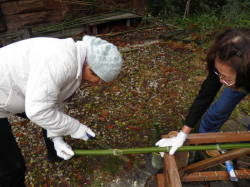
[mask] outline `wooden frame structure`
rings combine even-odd
[[[131,26],[131,21],[132,19],[141,18],[141,16],[130,12],[123,12],[117,11],[119,12],[115,12],[103,14],[101,18],[100,17],[96,20],[89,23],[88,24],[89,33],[92,33],[96,35],[98,34],[98,25],[108,23],[108,22],[124,20],[126,21],[126,26],[129,27]]]
[[[250,154],[250,148],[243,148],[239,149],[234,149],[225,153],[221,155],[216,156],[188,165],[187,166],[188,158],[188,152],[176,152],[175,155],[170,155],[167,153],[164,154],[164,169],[162,174],[157,174],[157,179],[158,187],[181,187],[183,182],[209,181],[224,180],[229,180],[229,176],[227,171],[202,171],[208,168],[215,166],[228,160],[232,160],[248,154]],[[250,132],[244,131],[240,132],[229,132],[207,133],[198,133],[190,134],[185,144],[195,144],[193,145],[202,144],[207,144],[226,143],[250,141]],[[234,171],[239,179],[250,179],[250,169],[240,169]],[[166,138],[173,136],[173,131],[167,135],[161,137]]]

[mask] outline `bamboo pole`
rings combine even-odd
[[[161,152],[169,152],[170,148],[171,147],[146,147],[144,148],[134,148],[120,149],[116,149],[96,150],[74,150],[75,154],[78,155],[112,155],[117,156],[127,154],[140,154],[144,153]],[[225,149],[225,150],[229,149],[244,148],[250,148],[250,143],[242,143],[240,144],[221,144],[205,145],[185,146],[180,147],[177,151],[189,151],[208,150],[216,150]]]

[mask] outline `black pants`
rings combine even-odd
[[[12,133],[11,127],[7,118],[3,118],[1,119],[0,120],[0,187],[24,187],[25,175],[26,168],[25,165],[25,161],[18,146],[14,137]],[[56,156],[56,152],[54,149],[53,142],[49,139],[47,138],[47,134],[46,130],[43,129],[43,134],[48,153],[48,154]],[[27,118],[25,114],[21,114],[16,115],[24,118]]]

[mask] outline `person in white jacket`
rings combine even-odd
[[[42,37],[23,40],[0,48],[0,72],[1,76],[0,81],[0,143],[1,147],[0,156],[0,186],[25,186],[24,179],[26,169],[24,159],[12,133],[8,118],[12,114],[25,114],[34,123],[46,130],[47,137],[53,141],[57,156],[66,160],[70,159],[74,154],[70,146],[63,140],[63,136],[70,136],[74,138],[87,141],[89,137],[94,137],[95,133],[89,128],[75,119],[62,112],[62,103],[75,92],[83,81],[87,81],[93,83],[98,83],[101,81],[109,82],[116,78],[121,70],[122,64],[122,58],[116,46],[106,41],[96,37],[90,36],[84,36],[82,40],[76,42],[71,38],[65,39],[61,39]]]

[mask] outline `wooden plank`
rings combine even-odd
[[[180,187],[182,186],[178,170],[177,165],[175,159],[176,158],[172,155],[167,154],[169,153],[165,153],[164,156],[164,174],[166,185],[166,186],[171,187]]]
[[[77,35],[82,35],[83,33],[87,33],[87,28],[83,27],[79,27],[77,28],[68,29],[64,29],[62,30],[57,32],[47,33],[46,32],[46,37],[53,37],[60,38],[73,37]],[[33,32],[32,31],[32,36],[44,36],[45,34],[41,34]]]
[[[189,174],[184,175],[181,179],[182,182],[191,182],[208,181],[229,180],[229,176],[227,171],[206,171],[204,172],[196,172]],[[235,170],[236,176],[237,174],[238,179],[250,179],[250,170],[248,169],[243,169],[239,170]],[[164,174],[157,174],[157,179],[158,187],[165,187]]]
[[[189,173],[194,172],[201,171],[205,169],[210,168],[224,162],[228,160],[231,160],[245,155],[249,153],[250,153],[250,148],[243,148],[241,149],[236,149],[229,151],[224,154],[222,154],[218,156],[206,159],[187,166],[182,169],[181,169],[180,173]]]
[[[206,171],[204,172],[196,172],[189,174],[184,175],[182,178],[182,182],[188,182],[203,181],[207,181],[224,180],[229,180],[229,175],[227,171]],[[240,170],[235,170],[236,175],[238,178],[239,179],[250,179],[250,170],[248,169]]]
[[[108,15],[110,14],[104,14],[103,17],[104,18],[98,19],[88,24],[91,26],[93,26],[99,24],[106,23],[112,21],[127,19],[136,18],[140,18],[141,16],[131,13],[125,13],[117,12],[116,15],[112,14]]]
[[[240,131],[238,132],[226,132],[208,133],[193,133],[188,136],[186,143],[191,144],[198,144],[215,143],[220,143],[231,142],[235,142],[250,141],[250,132],[248,131]],[[169,135],[164,135],[161,137],[167,138],[168,136]]]

